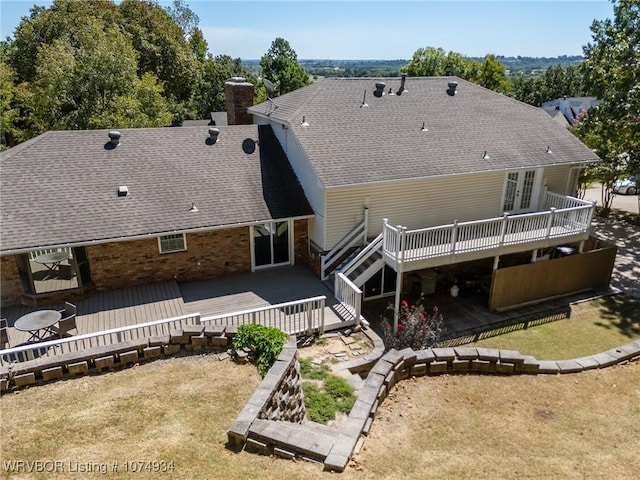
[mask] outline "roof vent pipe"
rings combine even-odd
[[[384,89],[386,85],[384,82],[376,82],[375,85],[376,90],[373,93],[374,96],[379,98],[383,96],[384,94]]]
[[[209,139],[212,144],[216,143],[220,131],[219,129],[215,127],[211,127],[208,131],[209,135]]]
[[[407,75],[406,74],[402,74],[401,79],[401,83],[400,87],[397,92],[397,95],[401,95],[405,90],[405,84]]]
[[[458,82],[454,81],[450,81],[452,82],[448,82],[448,86],[447,93],[448,95],[453,96],[457,93],[457,90]]]
[[[120,143],[121,133],[118,131],[110,131],[108,134],[110,141],[111,145],[116,146]]]

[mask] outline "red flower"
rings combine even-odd
[[[402,300],[401,302],[401,306],[406,308],[407,306],[408,308],[408,304],[406,300]]]

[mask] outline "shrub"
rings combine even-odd
[[[282,350],[287,334],[276,328],[272,327],[268,327],[258,324],[239,325],[237,335],[234,337],[233,344],[234,349],[240,349],[244,347],[249,347],[255,352],[256,356],[255,363],[261,375],[265,376],[268,371],[276,360]]]
[[[302,387],[303,388],[304,400],[308,419],[312,421],[325,424],[329,421],[335,418],[337,410],[336,402],[332,396],[315,384],[308,382],[303,382]]]
[[[313,365],[309,359],[300,358],[301,376],[306,379],[313,379],[319,382],[304,381],[302,385],[307,416],[312,421],[325,424],[329,421],[334,419],[337,413],[348,413],[355,402],[354,388],[343,378],[330,374],[328,367],[324,365],[320,366]]]
[[[443,322],[443,318],[436,305],[431,316],[426,312],[422,304],[409,306],[406,301],[401,301],[400,310],[397,314],[398,323],[396,332],[393,331],[393,308],[389,313],[389,306],[385,314],[383,324],[383,334],[386,347],[400,350],[409,347],[415,350],[418,350],[435,346],[439,340]]]

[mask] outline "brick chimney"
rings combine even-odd
[[[226,101],[227,121],[228,125],[253,124],[252,114],[247,113],[247,108],[253,105],[254,91],[254,85],[248,82],[242,77],[232,77],[229,81],[225,82],[225,93]]]

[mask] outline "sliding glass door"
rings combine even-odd
[[[258,225],[252,227],[253,255],[254,268],[258,269],[273,266],[290,264],[290,221],[283,221],[281,222],[268,222]]]

